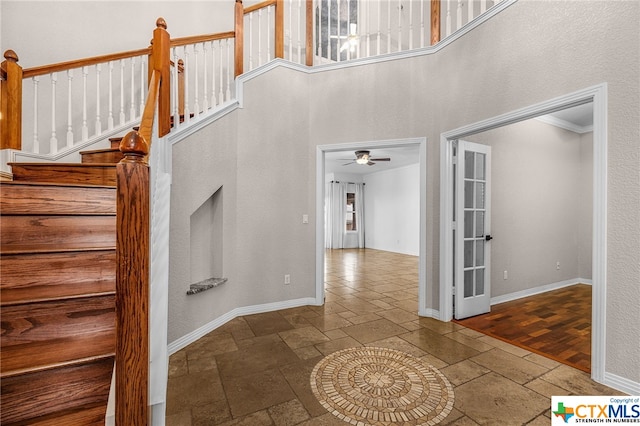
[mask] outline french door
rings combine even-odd
[[[489,312],[491,295],[490,270],[491,225],[490,218],[490,176],[491,166],[490,147],[465,141],[457,141],[457,159],[455,183],[455,216],[456,220],[454,246],[455,256],[454,266],[455,304],[455,318],[460,319]]]

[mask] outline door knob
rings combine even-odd
[[[489,241],[493,239],[494,238],[490,235],[486,235],[485,238],[486,241]]]

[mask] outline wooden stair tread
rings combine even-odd
[[[29,426],[57,426],[64,425],[101,426],[105,426],[105,420],[107,407],[105,403],[96,403],[63,411],[54,413],[47,416],[42,416],[35,419],[29,419]]]
[[[25,245],[8,248],[3,247],[0,256],[10,255],[31,254],[58,253],[64,253],[82,251],[92,251],[115,250],[116,248],[115,244],[111,245],[106,245],[100,246],[96,245],[84,247],[78,247],[74,245],[67,245],[61,244],[49,247],[37,247],[25,244]]]
[[[98,405],[104,405],[106,411],[113,370],[114,359],[110,356],[86,363],[66,366],[55,369],[35,372],[21,376],[7,377],[0,382],[0,401],[2,408],[0,412],[0,424],[6,425],[17,424],[34,424],[29,420],[45,416],[57,416],[57,413],[72,410],[80,410],[84,407]],[[63,424],[59,422],[50,424]]]
[[[62,365],[69,365],[107,356],[115,351],[115,294],[98,297],[89,297],[67,300],[59,300],[2,307],[2,333],[0,340],[2,347],[2,357],[0,361],[1,378],[50,369]]]
[[[86,154],[105,153],[116,152],[120,152],[119,148],[102,148],[104,149],[100,149],[81,151],[78,153],[81,155]]]
[[[116,163],[111,162],[109,163],[96,162],[94,163],[9,163],[12,169],[13,179],[15,181],[50,182],[57,182],[76,183],[88,185],[95,185],[116,186]]]
[[[0,201],[0,209],[3,215],[20,215],[47,214],[51,215],[70,214],[97,215],[116,213],[116,192],[115,187],[103,186],[53,185],[55,184],[38,185],[33,183],[27,184],[20,184],[20,182],[0,183],[2,194]]]
[[[108,250],[98,250],[43,253],[25,253],[9,255],[3,255],[0,259],[2,270],[2,280],[0,280],[0,306],[5,306],[30,302],[40,302],[46,300],[74,298],[92,295],[99,295],[115,292],[116,263],[115,256],[115,248]]]

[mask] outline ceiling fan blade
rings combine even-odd
[[[372,158],[369,160],[374,161],[390,161],[390,158]]]
[[[376,165],[375,164],[375,163],[371,161],[370,161],[366,164],[370,166]]]
[[[343,166],[350,165],[350,164],[354,164],[355,162],[356,161],[351,161],[351,162],[343,164]]]

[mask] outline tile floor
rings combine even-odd
[[[417,257],[366,249],[362,250],[335,250],[327,252],[326,287],[326,304],[321,307],[308,306],[236,318],[170,357],[166,425],[171,426],[208,425],[287,426],[292,425],[317,426],[345,424],[322,407],[311,390],[310,375],[314,367],[324,356],[344,348],[359,346],[385,347],[403,351],[420,358],[443,373],[454,387],[455,406],[442,425],[550,425],[550,395],[618,395],[622,393],[591,381],[588,374],[458,325],[417,316]]]

